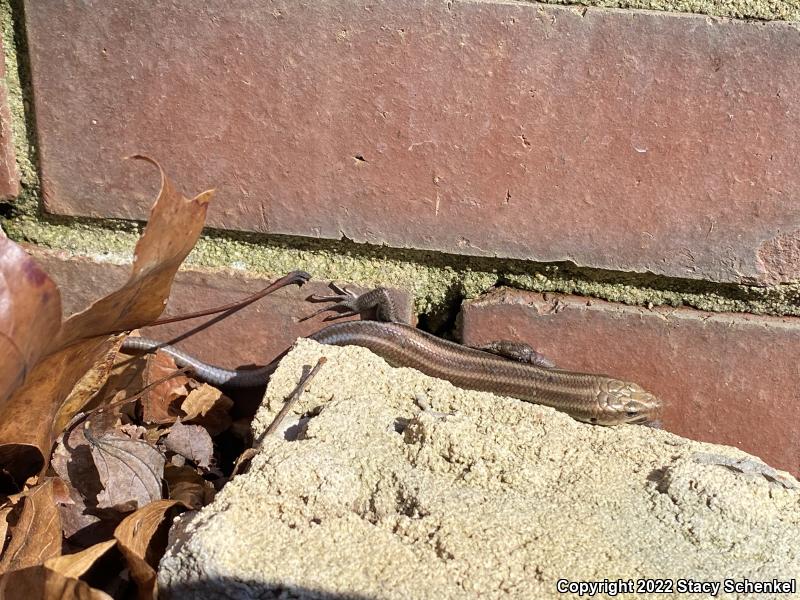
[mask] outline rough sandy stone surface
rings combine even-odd
[[[210,506],[179,521],[158,573],[161,592],[167,598],[557,598],[556,580],[663,578],[779,580],[800,579],[800,491],[796,480],[735,449],[690,441],[662,431],[636,426],[605,428],[581,424],[554,410],[486,393],[464,391],[410,369],[394,369],[365,349],[328,347],[301,339],[276,372],[253,427],[260,436],[298,380],[303,365],[313,365],[322,354],[329,359],[295,408],[295,416],[309,416],[283,434],[266,437],[248,472],[229,483]],[[680,597],[709,598],[708,593]]]

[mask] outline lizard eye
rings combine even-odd
[[[626,415],[630,417],[634,417],[638,415],[640,411],[638,405],[634,403],[630,402],[625,406],[626,411]]]

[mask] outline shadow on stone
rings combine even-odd
[[[159,597],[168,600],[283,600],[374,600],[374,597],[357,594],[337,593],[299,586],[294,586],[277,583],[272,584],[263,582],[243,580],[225,577],[202,579],[173,586],[159,589]]]

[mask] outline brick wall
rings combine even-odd
[[[277,273],[304,267],[319,278],[392,285],[412,293],[425,323],[442,322],[466,298],[460,321],[465,343],[481,343],[495,336],[531,341],[565,368],[603,371],[637,381],[666,401],[665,428],[690,437],[739,446],[784,469],[800,474],[800,391],[800,211],[796,156],[800,147],[800,31],[794,23],[745,21],[698,14],[493,2],[255,2],[30,2],[4,7],[8,99],[0,95],[0,195],[17,198],[3,226],[14,238],[27,240],[67,291],[66,306],[77,310],[119,275],[107,263],[125,261],[134,220],[144,218],[158,182],[151,172],[120,158],[138,152],[153,156],[191,192],[219,188],[209,215],[210,230],[180,283],[170,310],[179,312],[228,301]],[[227,365],[266,361],[303,329],[292,320],[307,310],[300,295],[284,295],[185,343],[185,348]],[[727,16],[798,19],[795,13],[752,14],[752,3],[727,3]],[[22,163],[35,156],[38,176]]]

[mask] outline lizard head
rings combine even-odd
[[[606,414],[593,418],[590,422],[602,425],[614,425],[626,423],[633,424],[656,424],[662,405],[659,399],[636,384],[608,378],[602,382],[598,400],[599,405],[603,407]]]

